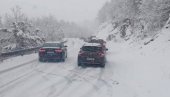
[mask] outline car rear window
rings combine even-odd
[[[90,43],[104,43],[103,40],[91,40]]]
[[[63,46],[59,43],[46,43],[42,46],[45,47],[60,47]]]
[[[102,47],[92,46],[86,46],[82,47],[83,52],[84,51],[95,52],[102,51]]]

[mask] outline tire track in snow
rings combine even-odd
[[[102,79],[102,77],[104,74],[105,73],[103,69],[101,69],[98,71],[99,70],[95,71],[95,74],[97,71],[97,74],[90,76],[92,75],[87,75],[92,73],[94,72],[87,72],[89,73],[85,74],[85,76],[81,75],[77,75],[77,77],[82,78],[80,79],[84,79],[82,80],[91,85],[92,85],[93,89],[92,87],[88,92],[84,93],[86,94],[80,97],[91,97],[88,95],[91,95],[97,92],[98,93],[100,94],[99,90],[103,87],[106,86],[107,87],[108,97],[112,97],[113,96],[112,93],[112,85],[107,82],[107,81]],[[68,85],[66,85],[67,88],[63,88],[63,92],[59,95],[51,96],[54,97],[59,97],[62,93],[63,95],[66,90],[67,89],[68,89]],[[92,82],[95,80],[97,80],[97,82],[95,83]],[[89,69],[92,71],[95,69],[91,68]],[[75,81],[72,82],[72,83],[73,84]],[[84,85],[79,85],[82,86]],[[84,87],[79,87],[82,88]]]
[[[95,84],[93,85],[98,87],[97,90],[98,88],[98,92],[102,87],[106,87],[107,89],[107,93],[108,97],[113,97],[113,87],[119,84],[119,82],[113,79],[114,71],[113,73],[112,67],[113,69],[113,64],[108,64],[111,62],[107,62],[105,67],[103,70],[102,68],[98,76],[93,77],[98,80],[95,82],[97,83],[93,83]],[[93,89],[90,90],[84,95],[80,97],[87,97],[88,96],[89,97],[89,94],[92,95],[96,92],[93,91]]]
[[[92,97],[89,95],[92,95],[97,92],[100,94],[99,90],[105,86],[108,88],[110,87],[110,86],[107,81],[103,80],[102,77],[104,73],[104,70],[102,69],[101,68],[98,76],[95,76],[91,77],[97,81],[94,83],[92,83],[93,88],[92,88],[83,95],[80,97]],[[110,89],[107,90],[108,92],[109,97],[113,97],[112,96]]]
[[[104,69],[100,69],[99,71],[97,70],[97,75],[95,74],[94,76],[93,74],[92,76],[88,74],[94,73],[90,71],[95,71],[93,70],[97,68],[82,68],[76,67],[72,69],[68,75],[64,75],[64,77],[62,74],[50,72],[47,73],[47,72],[36,69],[37,72],[45,73],[47,75],[59,77],[62,77],[62,79],[57,81],[54,85],[50,86],[54,88],[52,89],[51,88],[51,92],[49,92],[48,97],[52,97],[50,96],[55,94],[55,96],[53,97],[57,97],[64,93],[71,85],[73,83],[77,81],[77,80],[84,81],[87,83],[92,85],[93,86],[92,91],[96,91],[95,92],[97,91],[104,86],[108,87],[109,88],[108,90],[108,94],[111,95],[111,97],[112,97],[112,95],[110,87],[111,89],[112,87],[107,81],[102,79],[102,75],[103,76],[105,72],[104,73]],[[54,90],[53,89],[62,83],[65,81],[67,81],[67,82],[59,92],[55,93]],[[90,81],[91,80],[97,80],[97,84],[96,82],[95,84]],[[66,67],[62,67],[58,66],[61,68],[57,68],[60,70]],[[94,72],[96,73],[96,71]],[[85,97],[84,95],[83,97]]]
[[[108,88],[108,95],[110,95],[110,97],[112,97],[110,84],[106,81],[108,80],[104,80],[103,77],[105,73],[105,71],[103,69],[97,70],[93,68],[82,68],[76,67],[69,71],[70,72],[66,75],[60,75],[57,71],[57,73],[50,72],[46,72],[50,68],[52,67],[46,68],[43,65],[44,69],[42,70],[40,70],[36,65],[32,65],[32,69],[34,69],[33,73],[31,73],[27,75],[22,79],[22,78],[13,85],[17,86],[21,83],[25,83],[29,78],[35,78],[39,75],[36,74],[42,73],[47,74],[43,76],[47,78],[47,80],[48,80],[50,76],[62,77],[61,79],[57,80],[57,82],[53,84],[49,87],[51,89],[47,97],[56,97],[60,96],[66,92],[71,86],[74,83],[76,83],[76,81],[83,81],[87,83],[92,85],[93,87],[91,93],[90,91],[86,93],[87,94],[82,97],[88,97],[90,93],[91,94],[96,93],[96,91],[100,90],[102,87],[107,86]],[[56,87],[62,83],[65,82],[66,82],[58,92],[56,89]],[[60,66],[56,66],[58,69],[56,71],[58,70],[61,71],[60,69],[64,69],[66,67]],[[93,80],[97,80],[97,82],[96,83],[92,83]],[[94,75],[89,75],[92,74]],[[34,77],[31,76],[33,75]],[[84,87],[79,87],[82,88]],[[42,65],[41,63],[40,65]],[[34,72],[35,71],[37,72]],[[37,73],[38,72],[40,73]]]
[[[39,64],[41,62],[37,62],[37,64],[32,64],[31,67],[31,71],[27,73],[15,81],[5,86],[0,90],[0,94],[1,94],[8,91],[12,90],[18,87],[19,86],[23,87],[25,86],[21,84],[25,84],[28,85],[25,83],[30,83],[30,81],[33,85],[34,83],[33,81],[33,84],[31,79],[38,79],[37,80],[36,83],[38,81],[42,81],[43,79],[42,80],[42,75],[39,73],[35,72],[35,70],[33,69],[37,68],[41,68],[44,66]],[[18,97],[22,97],[24,96],[20,96]],[[49,69],[47,68],[46,68],[44,69]],[[39,79],[36,78],[41,78]],[[35,86],[34,84],[33,86]]]
[[[48,73],[46,74],[49,75],[55,76],[59,77],[57,76],[62,77],[62,79],[57,81],[56,83],[51,86],[52,87],[54,88],[49,92],[47,97],[53,97],[54,94],[54,97],[57,97],[64,93],[71,85],[76,79],[77,75],[81,75],[81,76],[87,73],[89,70],[82,69],[78,67],[74,67],[76,68],[72,69],[68,75],[62,76],[60,74]],[[59,92],[52,90],[56,88],[53,87],[56,87],[62,83],[65,82],[66,80],[66,83],[63,87],[63,88],[58,91]],[[40,71],[43,73],[46,73],[44,72]]]
[[[62,95],[70,86],[71,88],[72,83],[76,82],[76,80],[82,80],[88,83],[93,85],[94,89],[93,88],[93,92],[95,88],[95,92],[100,88],[102,88],[97,85],[99,84],[95,84],[95,85],[90,82],[89,79],[94,79],[99,78],[94,76],[97,76],[98,74],[100,75],[104,72],[101,70],[99,70],[100,73],[97,73],[97,75],[96,74],[91,76],[87,75],[93,73],[93,72],[96,73],[96,71],[95,69],[95,72],[93,68],[89,68],[85,69],[84,68],[74,67],[76,68],[72,69],[68,75],[64,76],[63,77],[61,80],[57,80],[57,81],[54,85],[53,83],[51,87],[53,87],[49,93],[50,93],[49,97],[53,97],[54,94],[54,97],[56,97]],[[34,72],[34,73],[29,75],[28,73],[29,76],[24,76],[26,77],[22,80],[22,77],[21,80],[18,81],[20,82],[16,81],[18,82],[14,85],[18,85],[16,84],[19,83],[25,82],[23,80],[26,80],[28,78],[32,78],[32,75],[36,76],[34,75],[38,74]],[[64,82],[64,81],[68,82],[63,86],[63,88],[58,91],[59,92],[55,91],[55,87],[56,87],[62,83]],[[61,75],[57,74],[56,74],[52,72],[52,73],[41,72],[41,73],[45,73],[47,78],[49,77],[49,75],[53,76],[57,76],[57,77]],[[32,68],[37,69],[37,63],[36,65],[32,65]],[[56,66],[58,69],[59,70],[63,68],[63,67],[58,66],[61,68],[59,68]],[[45,69],[46,69],[50,70],[49,69],[45,67]],[[43,65],[42,65],[43,67],[45,66]],[[41,65],[40,63],[39,65]],[[98,69],[97,71],[98,72]]]
[[[48,80],[50,76],[52,76],[61,77],[62,79],[61,80],[57,80],[57,82],[56,83],[49,87],[55,87],[53,85],[59,85],[65,81],[68,81],[66,82],[71,83],[70,79],[67,78],[68,76],[73,77],[71,75],[74,73],[69,73],[68,75],[64,76],[61,75],[55,72],[56,73],[51,72],[47,72],[47,70],[44,70],[46,69],[48,68],[44,67],[46,68],[43,70],[42,70],[38,68],[34,67],[33,66],[34,70],[35,71],[40,73],[47,74],[43,76],[44,78]],[[58,71],[64,69],[65,67],[64,68],[62,63],[62,66],[60,65],[55,66],[58,68],[56,70],[54,67],[55,71]],[[49,66],[49,64],[45,64],[44,66],[45,66]],[[51,90],[50,94],[51,93],[55,90]],[[75,68],[72,70],[76,69],[78,68]],[[40,63],[40,65],[41,65],[41,64]],[[50,68],[51,68],[52,67],[50,67]]]
[[[100,79],[99,79],[103,72],[101,68],[98,74],[97,72],[97,76],[99,73],[99,75],[100,76],[96,77],[96,75],[92,76],[87,75],[90,73],[92,73],[87,70],[84,70],[86,71],[80,74],[80,72],[83,72],[79,69],[81,68],[77,68],[75,69],[74,69],[72,73],[68,76],[65,77],[69,80],[66,81],[68,81],[64,86],[59,92],[55,93],[57,95],[52,96],[51,91],[48,96],[49,97],[58,97],[63,94],[64,94],[65,91],[67,91],[67,89],[71,88],[71,85],[76,82],[76,80],[80,79],[79,78],[89,84],[92,85],[93,88],[87,93],[88,94],[83,96],[83,97],[87,97],[89,94],[90,92],[91,94],[94,93],[98,92],[99,89],[106,85],[107,86],[108,86],[107,83],[103,82],[103,80],[101,81],[98,80],[102,80]],[[97,79],[98,81],[98,82],[94,84],[90,81],[88,80],[91,79],[95,80]],[[101,82],[105,83],[99,86],[99,82],[100,84]],[[93,68],[89,68],[90,71],[93,71]],[[57,86],[56,84],[55,87]],[[77,70],[78,69],[78,72]],[[74,71],[75,70],[77,71]]]
[[[75,69],[70,70],[69,74],[67,75],[62,76],[61,74],[57,74],[50,72],[52,73],[48,73],[44,71],[41,71],[37,70],[37,72],[45,73],[46,74],[51,76],[62,77],[62,79],[57,81],[57,82],[50,87],[54,88],[50,90],[52,91],[50,92],[49,93],[47,97],[52,97],[50,96],[55,95],[55,97],[56,97],[64,93],[71,85],[72,84],[75,82],[77,81],[75,80],[82,80],[90,84],[91,84],[93,83],[89,82],[87,78],[86,78],[88,73],[89,73],[94,70],[91,68],[86,69],[77,67],[73,68]],[[66,83],[63,87],[63,88],[59,90],[59,92],[56,91],[55,93],[53,89],[55,89],[54,87],[56,87],[62,83],[65,82],[66,80]],[[93,87],[98,88],[97,86],[93,86]],[[61,69],[60,67],[59,69]]]
[[[14,79],[0,86],[0,89],[5,87],[11,84],[16,82],[17,81],[30,74],[30,73],[33,71],[29,72],[25,74]]]
[[[28,82],[27,81],[27,79],[31,78],[35,78],[35,76],[37,77],[38,76],[36,71],[35,73],[35,70],[31,70],[30,72],[26,73],[21,76],[20,76],[15,79],[14,79],[7,83],[1,86],[0,89],[2,89],[1,94],[2,92],[3,91],[8,90],[8,89],[16,87],[22,83]],[[11,68],[1,71],[1,73],[5,73],[10,71],[15,70],[21,67],[22,67],[23,64],[20,65],[12,68]],[[69,79],[67,75],[65,78],[65,80],[66,78],[69,83],[71,82],[70,77]],[[33,65],[32,68],[33,69],[37,68],[38,67]],[[77,75],[72,74],[74,75],[71,75],[69,76],[71,77],[74,76],[73,77]],[[58,84],[63,81],[61,80],[59,80],[59,83],[57,80]],[[52,74],[55,75],[56,77],[56,74]],[[23,65],[26,66],[26,64]],[[33,75],[34,77],[32,77]],[[47,77],[46,75],[45,77]]]
[[[3,82],[3,85],[0,86],[0,89],[10,85],[11,84],[12,84],[20,80],[22,80],[23,77],[25,77],[30,74],[33,73],[33,69],[30,69],[32,70],[22,75],[17,77],[17,78],[11,80],[4,84]],[[35,60],[34,60],[30,62],[26,62],[28,63],[23,65],[29,65],[30,64],[35,65],[35,64],[31,64],[37,61]],[[39,64],[36,64],[36,66],[37,65]],[[16,69],[16,68],[15,67],[15,69]]]
[[[0,70],[0,74],[1,74],[14,70],[25,66],[35,62],[38,60],[36,59],[33,60],[22,64],[6,69],[1,71]]]
[[[104,73],[101,73],[98,79],[98,82],[100,82],[104,84],[107,88],[108,95],[111,97],[113,97],[112,90],[113,90],[113,86],[110,84],[109,83],[107,79],[103,79],[103,76],[105,78],[106,71],[108,71],[109,67],[108,69],[106,65],[105,71],[104,69],[102,72]],[[107,63],[107,65],[108,65],[108,64]]]

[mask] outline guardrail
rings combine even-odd
[[[8,52],[4,52],[0,53],[0,61],[4,61],[2,60],[6,59],[10,57],[21,56],[28,54],[34,53],[38,52],[38,51],[40,47],[34,47],[36,48],[32,48],[17,50]],[[68,41],[66,40],[64,41],[60,42],[62,43],[66,43]]]
[[[0,54],[0,59],[1,61],[7,58],[15,56],[20,56],[21,55],[22,56],[28,54],[35,53],[39,51],[37,50],[41,47],[34,47],[36,48],[31,48],[18,50],[8,52],[4,52]]]

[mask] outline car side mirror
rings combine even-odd
[[[65,46],[63,47],[67,47],[69,46]]]
[[[108,51],[108,48],[104,49],[107,51]]]

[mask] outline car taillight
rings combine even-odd
[[[100,52],[98,53],[99,57],[104,57],[104,53]]]
[[[82,52],[81,50],[78,55],[81,56],[84,54],[83,50]]]
[[[42,52],[41,53],[46,51],[46,50],[42,48],[38,50],[40,51],[38,52]]]
[[[56,49],[55,52],[60,53],[63,51],[60,49]]]

